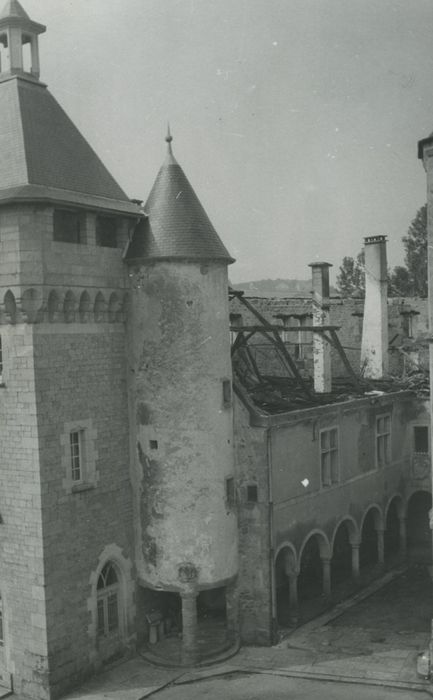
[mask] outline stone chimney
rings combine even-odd
[[[365,298],[363,324],[361,352],[361,371],[365,377],[373,379],[381,379],[388,370],[388,318],[387,295],[387,269],[386,236],[372,236],[364,239],[365,263]]]
[[[329,279],[329,269],[332,265],[326,262],[318,262],[309,264],[312,270],[313,325],[318,326],[324,326],[329,325],[330,321],[329,316],[329,296],[330,292]],[[313,333],[313,356],[314,378],[314,390],[318,393],[330,393],[332,389],[331,364],[331,349],[330,345],[320,333]]]

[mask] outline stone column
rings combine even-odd
[[[351,544],[352,552],[352,576],[355,580],[359,578],[360,574],[360,566],[359,553],[360,543]]]
[[[293,572],[288,575],[289,585],[289,607],[290,605],[289,614],[290,620],[293,624],[297,623],[299,618],[298,601],[298,587],[297,589],[298,573]]]
[[[384,529],[381,528],[376,530],[377,534],[378,561],[379,565],[383,565],[385,560],[384,553],[385,555],[384,548]]]
[[[406,556],[407,552],[407,519],[403,517],[399,519],[399,547],[401,555]]]
[[[331,593],[331,560],[329,559],[322,558],[323,586],[323,595],[326,597],[330,597]]]
[[[198,657],[197,634],[197,595],[195,592],[181,593],[182,609],[182,648],[181,653],[183,665],[194,665],[197,661]]]

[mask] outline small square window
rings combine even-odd
[[[234,505],[235,501],[235,487],[234,478],[230,477],[226,479],[226,500],[229,505]]]
[[[428,426],[414,426],[413,432],[414,438],[414,452],[420,454],[429,454],[429,447]]]
[[[249,484],[251,485],[247,485],[247,501],[250,502],[257,502],[258,500],[258,489],[257,485],[253,484]]]
[[[156,440],[150,440],[149,443],[150,449],[153,450],[157,450],[158,448],[158,441]]]

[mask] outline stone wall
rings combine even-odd
[[[129,444],[125,360],[125,341],[123,324],[59,324],[34,325],[35,385],[41,470],[44,562],[47,603],[47,627],[51,685],[55,693],[75,684],[103,661],[104,652],[96,637],[96,575],[107,559],[115,561],[121,577],[121,643],[116,653],[134,644],[133,571],[133,532],[131,487],[129,473]],[[69,434],[71,427],[83,428],[85,456],[83,483],[74,487],[68,475],[70,471]]]

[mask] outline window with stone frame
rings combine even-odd
[[[59,242],[72,243],[77,244],[84,243],[84,235],[83,214],[78,211],[58,209],[55,209],[53,215],[53,240]]]
[[[97,585],[97,637],[106,637],[118,633],[119,629],[119,582],[118,575],[114,566],[111,562],[107,562],[104,566],[98,578]]]
[[[95,487],[99,477],[96,467],[96,462],[98,455],[96,449],[96,431],[90,418],[85,420],[69,422],[64,424],[64,431],[60,437],[60,441],[62,448],[62,464],[64,471],[63,488],[69,493]]]
[[[71,469],[71,477],[73,484],[82,483],[85,472],[85,453],[84,430],[73,430],[70,434],[70,447]]]
[[[329,487],[339,482],[339,460],[338,437],[338,428],[336,427],[331,428],[320,431],[320,453],[321,475],[321,483],[322,487]]]
[[[387,464],[391,461],[391,415],[383,415],[381,416],[377,416],[376,421],[376,457],[377,465],[380,466]]]

